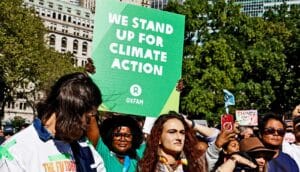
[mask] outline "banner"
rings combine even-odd
[[[179,104],[179,93],[176,89],[176,84],[181,77],[182,59],[184,28],[184,16],[145,7],[132,5],[113,0],[97,0],[95,19],[94,18],[93,48],[92,57],[96,68],[96,72],[92,77],[101,90],[103,97],[103,102],[101,109],[107,111],[154,117],[172,110],[178,112]]]

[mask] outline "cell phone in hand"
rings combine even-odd
[[[221,124],[222,130],[231,130],[229,131],[233,130],[234,123],[234,119],[233,115],[229,114],[223,114],[221,117]]]

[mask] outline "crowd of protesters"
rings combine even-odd
[[[222,129],[212,126],[203,126],[184,116],[175,112],[160,115],[153,124],[150,133],[143,133],[144,119],[136,116],[123,114],[104,114],[105,118],[100,121],[98,107],[102,102],[101,91],[86,73],[73,73],[61,77],[54,85],[44,101],[40,102],[37,107],[38,115],[31,125],[5,140],[0,147],[0,172],[30,172],[34,171],[45,172],[91,172],[95,171],[102,172],[203,172],[215,171],[220,172],[246,171],[269,172],[299,172],[300,162],[300,105],[294,108],[291,121],[285,121],[274,113],[262,114],[258,126],[239,126],[238,121],[231,130]]]

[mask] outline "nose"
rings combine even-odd
[[[176,140],[181,140],[179,141],[183,140],[184,136],[184,134],[178,132],[176,135]]]

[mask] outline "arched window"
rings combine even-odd
[[[73,42],[73,53],[75,53],[76,55],[78,48],[78,40],[75,39]]]
[[[55,38],[56,38],[54,34],[52,34],[51,36],[50,34],[50,38],[49,42],[50,46],[55,46]]]
[[[67,43],[67,38],[65,37],[64,36],[61,40],[61,51],[64,52],[66,51]]]
[[[87,49],[88,43],[87,42],[83,42],[82,47],[82,55],[86,55],[87,53]]]

